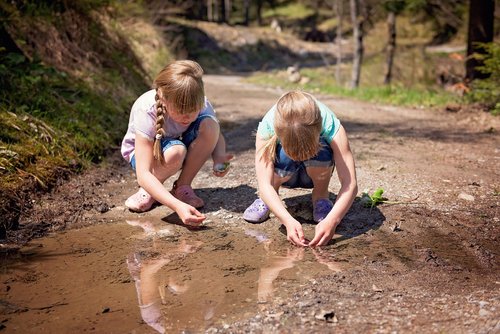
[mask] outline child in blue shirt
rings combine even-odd
[[[267,219],[271,211],[287,229],[287,240],[298,246],[317,246],[326,245],[334,235],[337,226],[350,207],[357,193],[357,185],[354,161],[345,130],[331,110],[308,93],[297,91],[292,91],[283,95],[264,117],[257,129],[255,164],[260,197],[253,202],[245,211],[243,218],[250,222],[261,222]],[[312,188],[313,218],[317,224],[314,237],[310,242],[305,239],[301,224],[288,212],[279,197],[278,191],[281,186],[293,188]],[[328,187],[335,165],[341,185],[335,204],[330,201]]]

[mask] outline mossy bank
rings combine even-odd
[[[140,7],[125,8],[109,1],[47,2],[18,1],[1,4],[0,87],[0,128],[0,239],[6,238],[6,230],[15,229],[22,210],[29,209],[30,199],[38,191],[47,191],[67,176],[101,160],[106,153],[117,148],[125,130],[131,103],[150,84],[152,75],[169,60],[170,56],[157,32],[148,24]],[[137,15],[131,18],[130,9],[135,9]],[[155,55],[148,57],[140,52]],[[140,39],[142,46],[137,48]]]

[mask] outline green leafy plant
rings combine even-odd
[[[383,197],[384,190],[381,188],[376,188],[378,189],[374,191],[372,195],[370,195],[366,192],[363,192],[361,199],[363,206],[366,207],[372,208],[377,205],[388,201],[388,198]]]
[[[473,80],[472,89],[468,96],[471,101],[485,103],[494,115],[500,115],[500,89],[497,87],[500,87],[500,46],[495,43],[480,43],[479,45],[486,50],[486,54],[476,54],[472,56],[484,64],[478,68],[480,72],[487,74],[489,78]]]
[[[384,191],[383,188],[377,188],[371,195],[367,192],[363,192],[360,200],[363,206],[371,209],[376,206],[380,204],[420,204],[414,201],[418,199],[418,195],[414,198],[410,200],[406,201],[389,201],[389,199],[383,196]]]

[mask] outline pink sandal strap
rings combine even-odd
[[[175,197],[183,202],[188,204],[196,208],[200,208],[204,206],[204,201],[199,197],[195,194],[191,186],[189,185],[184,185],[180,186],[174,185],[173,193]]]

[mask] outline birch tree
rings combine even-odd
[[[405,6],[405,0],[389,0],[384,3],[384,7],[387,13],[388,41],[386,48],[386,68],[384,80],[384,84],[389,85],[392,79],[392,72],[396,47],[396,16],[401,13]]]
[[[342,54],[342,34],[343,12],[343,0],[336,0],[334,5],[337,18],[337,23],[338,21],[336,32],[336,44],[337,48],[336,57],[336,67],[335,76],[337,84],[341,85],[342,80],[341,76]]]
[[[363,0],[350,0],[351,19],[353,28],[353,43],[354,47],[353,54],[353,62],[351,78],[351,88],[354,89],[358,87],[360,82],[361,68],[363,57],[364,51],[363,40],[364,36],[363,29],[363,24],[364,20],[360,14],[362,11],[360,6],[364,6]]]

